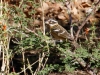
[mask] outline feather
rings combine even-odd
[[[66,31],[68,30],[64,29],[61,25],[59,25],[57,21],[52,19],[49,19],[46,23],[48,26],[49,24],[51,34],[53,37],[53,38],[58,40],[59,39],[64,39],[62,40],[66,39],[70,39],[70,34]]]

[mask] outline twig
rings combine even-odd
[[[74,51],[74,53],[70,51],[72,50],[68,50],[67,53],[69,53],[72,58],[76,58],[75,59],[83,68],[86,67],[86,62],[81,58],[79,58],[75,57],[76,53]]]
[[[44,1],[40,0],[40,2],[42,10],[42,15],[43,27],[43,35],[45,35],[45,28],[44,17],[44,13],[43,2]]]
[[[31,30],[26,27],[25,28],[26,30],[33,33],[37,36],[39,36],[36,32]]]
[[[89,19],[91,15],[95,12],[97,7],[99,4],[100,0],[95,4],[95,5],[92,11],[85,19],[82,23],[80,27],[79,25],[79,29],[76,34],[75,41],[77,41],[79,34],[81,30],[85,25],[85,24]]]
[[[70,31],[71,31],[71,35],[72,41],[70,42],[74,45],[75,49],[80,48],[81,48],[79,44],[77,43],[77,39],[79,35],[80,31],[88,20],[90,16],[92,13],[90,13],[83,22],[81,26],[80,26],[78,31],[76,35],[76,38],[74,38],[73,33],[73,29],[72,25]],[[76,58],[75,56],[76,61],[83,67],[85,67],[86,66],[86,62],[81,58]],[[71,8],[69,4],[71,3],[69,1],[65,1],[66,7],[67,7],[70,19],[71,20],[72,20],[71,15],[70,11],[71,13],[71,9],[69,8]],[[69,54],[70,53],[72,57],[76,54],[74,51],[74,53],[69,50]],[[95,11],[93,10],[97,8],[96,7],[92,10],[93,11]]]
[[[48,60],[48,55],[45,59],[45,61],[43,65],[43,69],[42,67],[43,70]],[[48,49],[47,53],[50,53],[49,43],[47,42],[46,41],[47,45],[47,51]]]
[[[23,63],[24,75],[26,75],[25,66],[25,55],[23,45],[21,48],[23,61],[24,65]],[[21,34],[21,42],[23,40],[23,36]],[[21,31],[21,33],[22,33],[22,32]]]
[[[3,7],[3,3],[2,0],[1,0],[0,4],[1,2],[0,9],[0,17],[2,17],[2,14],[3,10],[2,12]]]
[[[32,66],[38,62],[40,60],[38,60],[33,63],[26,68],[25,69],[26,71],[29,67],[30,66]],[[17,73],[19,75],[23,72],[25,71],[23,69],[21,72]]]
[[[42,64],[44,59],[46,55],[46,53],[45,55],[43,51],[42,55],[40,52],[39,57],[39,65],[35,72],[34,71],[34,75],[37,75],[37,72],[39,72],[43,64]]]
[[[63,2],[65,5],[67,9],[69,16],[69,21],[70,29],[70,33],[71,39],[70,37],[71,42],[70,40],[71,44],[74,44],[72,45],[76,48],[74,49],[79,48],[79,44],[74,40],[75,36],[73,34],[73,30],[72,19],[71,12],[71,8],[70,3],[71,5],[70,1],[66,0],[64,1],[66,2]]]
[[[29,67],[31,75],[33,75],[32,66],[31,67],[30,63],[28,59],[27,60]]]
[[[23,0],[20,2],[19,8],[22,6],[23,2]]]

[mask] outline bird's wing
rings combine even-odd
[[[67,30],[62,27],[63,26],[58,25],[52,28],[52,33],[53,31],[56,35],[57,33],[57,36],[68,39],[69,37],[70,39],[70,34],[66,31]]]

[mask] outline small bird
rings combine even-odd
[[[71,37],[69,33],[68,33],[66,29],[65,29],[60,25],[59,25],[57,21],[53,19],[50,19],[45,22],[45,23],[50,29],[50,33],[54,40],[64,40],[72,38]]]

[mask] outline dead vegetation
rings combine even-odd
[[[15,12],[14,10],[15,15],[9,11],[6,13],[8,18],[8,24],[9,22],[8,29],[10,27],[14,27],[18,30],[11,33],[14,35],[10,36],[11,39],[16,37],[15,34],[22,29],[24,30],[22,31],[26,34],[24,39],[28,38],[30,36],[26,35],[30,33],[29,32],[36,35],[39,38],[43,38],[42,41],[44,41],[44,39],[48,46],[47,39],[46,41],[44,37],[41,37],[38,33],[38,31],[42,32],[42,33],[50,38],[50,40],[52,40],[51,36],[49,33],[49,37],[46,33],[50,32],[46,25],[45,26],[45,21],[49,19],[53,19],[57,21],[64,29],[66,29],[71,36],[71,40],[68,40],[68,42],[70,42],[71,49],[67,52],[71,53],[71,56],[75,55],[75,50],[76,50],[82,46],[83,46],[91,51],[88,52],[92,54],[91,49],[97,47],[98,41],[100,41],[100,4],[100,0],[70,0],[58,1],[54,1],[44,0],[46,1],[38,0],[34,0],[33,3],[31,1],[17,0],[3,0],[4,4],[6,3],[8,4],[8,8],[15,9],[17,9],[16,10]],[[34,75],[36,75],[39,70],[40,72],[41,68],[45,69],[44,68],[48,60],[48,58],[45,53],[47,53],[46,52],[43,52],[42,48],[44,48],[43,45],[45,45],[44,43],[40,45],[43,47],[37,51],[31,49],[30,51],[29,49],[25,50],[24,52],[22,47],[22,56],[21,56],[24,63],[24,70],[20,71],[25,73],[26,69],[28,69],[29,68],[25,68],[25,58],[24,56],[25,54],[28,59],[28,56],[31,57],[31,55],[36,55],[40,58],[36,61],[36,63],[38,62],[39,63],[39,67],[35,70]],[[66,72],[64,73],[50,73],[49,75],[86,75],[94,75],[95,72],[90,69],[88,69],[90,65],[91,64],[86,61],[82,60],[81,62],[79,58],[74,57],[75,60],[80,64],[83,69],[83,71],[82,71],[79,69],[73,72],[76,72],[74,73]],[[26,20],[27,24],[28,27],[22,27],[21,25],[22,21],[20,21],[17,23],[14,22],[13,18],[17,16],[16,15],[21,16],[20,11],[17,11],[20,7],[21,9],[24,4],[25,6],[22,10],[25,17],[25,18],[30,19],[32,20]],[[57,50],[56,45],[53,49],[52,46],[49,50],[49,48],[46,49],[48,54],[50,50],[52,51]],[[3,31],[7,29],[7,27],[4,25],[2,28]],[[13,59],[15,60],[17,59],[12,57],[11,60]],[[39,61],[43,62],[42,66]],[[85,43],[85,41],[89,41],[89,43]],[[90,57],[89,59],[87,58],[86,60],[90,61]],[[57,54],[57,59],[60,55]],[[99,75],[99,71],[98,69],[98,74],[95,75]],[[52,59],[48,61],[52,62]],[[42,60],[46,60],[45,62]],[[17,42],[19,39],[18,37]],[[3,35],[6,36],[6,34]],[[14,44],[16,42],[15,40]],[[58,58],[57,62],[59,60]],[[51,54],[53,54],[52,52]],[[28,61],[27,63],[29,63]],[[15,72],[14,70],[13,72]],[[21,41],[21,38],[20,39]]]

